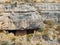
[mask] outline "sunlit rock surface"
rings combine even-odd
[[[11,30],[16,29],[29,29],[40,28],[40,24],[41,26],[40,21],[42,24],[42,20],[41,16],[35,13],[26,14],[28,13],[24,14],[14,13],[7,13],[6,15],[6,13],[0,16],[0,29],[13,29]]]
[[[30,2],[36,3],[34,2],[41,3],[60,3],[60,0],[1,0],[0,3],[7,3],[16,2],[16,1],[21,3]]]
[[[36,12],[36,8],[34,7],[30,4],[19,4],[15,5],[15,6],[11,4],[10,6],[10,4],[6,4],[5,6],[5,4],[2,6],[4,10],[3,11],[0,15],[0,29],[13,30],[17,30],[21,29],[19,30],[30,29],[35,29],[43,27],[42,25],[43,25],[42,19],[41,14],[40,16],[38,12]]]
[[[31,3],[25,3],[27,4],[23,3],[20,3],[20,4],[16,2],[12,4],[3,4],[5,5],[1,4],[0,8],[2,9],[0,13],[0,29],[12,30],[16,30],[21,29],[19,30],[30,29],[35,29],[39,28],[44,27],[44,25],[43,21],[46,20],[51,20],[56,23],[58,23],[59,19],[59,14],[60,14],[58,10],[59,10],[59,6],[60,6],[58,2],[58,4],[52,3],[47,3],[49,4],[45,3],[36,3],[38,4],[34,3],[35,4]],[[49,5],[50,5],[50,6],[49,7]],[[52,10],[53,10],[53,11],[52,12]],[[57,10],[57,11],[56,12],[56,10]]]
[[[60,25],[57,23],[60,22],[60,3],[56,3],[60,1],[58,0],[1,0],[0,3],[0,45],[60,45]],[[18,35],[20,36],[16,36],[17,34],[15,36],[13,33],[9,33],[6,31],[4,30],[23,30],[21,32],[23,35],[23,36]],[[28,29],[32,29],[30,30],[34,29],[35,30],[36,28],[40,28],[35,31],[34,32],[33,34],[27,34],[27,36],[25,31],[24,33],[25,28],[27,30]],[[18,31],[16,32],[19,34],[21,33],[19,31]],[[40,3],[34,3],[36,2],[42,2]],[[27,2],[29,3],[26,3]],[[50,3],[51,2],[53,3]]]

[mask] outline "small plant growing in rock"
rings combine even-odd
[[[38,28],[38,32],[43,32],[44,30],[44,28],[40,28],[39,30]]]
[[[42,38],[47,41],[49,40],[49,39],[48,35],[44,34],[46,35],[42,35]]]
[[[13,38],[12,37],[12,41],[15,41],[17,39]]]
[[[36,45],[40,45],[38,42]]]
[[[53,25],[55,23],[51,20],[44,20],[44,24]]]
[[[57,39],[58,43],[60,43],[60,38]]]
[[[32,34],[28,34],[27,37],[27,41],[30,41],[30,39],[33,35]]]
[[[9,45],[7,41],[2,41],[2,44],[0,45]]]
[[[60,25],[58,25],[56,29],[56,31],[59,31],[60,33]]]

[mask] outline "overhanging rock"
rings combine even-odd
[[[0,16],[0,29],[4,29],[13,30],[21,29],[20,30],[28,29],[41,28],[39,27],[43,24],[41,24],[42,22],[42,18],[39,14],[33,13],[23,13],[25,14],[21,13],[23,14],[15,13],[5,13],[4,15]]]
[[[1,11],[0,18],[0,29],[3,30],[3,29],[6,30],[20,30],[31,29],[35,29],[43,27],[43,24],[41,15],[39,15],[39,14],[36,10],[36,8],[29,4],[18,4],[15,6],[11,4],[5,4],[2,6],[4,10],[3,11],[2,13]],[[11,6],[12,6],[12,7],[11,8]]]
[[[59,18],[58,20],[58,15],[60,15],[59,6],[60,6],[59,3],[54,4],[56,3],[47,3],[49,4],[45,3],[39,3],[35,5],[36,4],[32,4],[28,3],[24,4],[23,3],[21,4],[15,4],[17,5],[13,4],[15,5],[11,4],[5,4],[2,6],[1,4],[0,8],[1,6],[3,10],[0,15],[0,29],[11,30],[19,30],[32,29],[44,27],[43,20],[45,20],[49,19],[54,21],[55,23],[58,22]],[[55,10],[53,9],[56,8]],[[54,6],[53,7],[53,5],[54,5]],[[42,18],[43,18],[43,19],[42,20]]]

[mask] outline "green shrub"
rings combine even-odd
[[[2,44],[0,45],[9,45],[7,41],[2,41]]]
[[[44,30],[44,28],[40,28],[39,30],[38,28],[38,32],[43,32]]]

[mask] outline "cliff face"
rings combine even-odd
[[[16,1],[20,3],[27,2],[34,2],[32,3],[36,2],[40,3],[38,2],[43,3],[60,3],[60,0],[1,0],[0,3],[7,3],[16,2]]]
[[[14,4],[6,4],[2,5],[2,8],[5,10],[2,11],[1,9],[0,20],[0,29],[13,30],[21,29],[19,30],[30,29],[38,28],[43,27],[40,25],[43,25],[41,14],[40,16],[39,13],[35,10],[38,10],[33,6],[30,5],[32,4],[17,4],[17,6],[14,2]]]
[[[44,27],[44,25],[43,21],[46,20],[51,20],[55,22],[56,23],[58,23],[59,19],[58,21],[59,17],[58,17],[60,13],[59,12],[58,10],[60,9],[59,7],[60,5],[59,4],[51,3],[46,4],[48,3],[18,3],[16,2],[12,4],[0,4],[0,8],[3,10],[0,10],[0,29],[4,29],[9,30],[7,29],[12,30],[22,29],[21,30],[27,29],[31,29]]]
[[[53,2],[58,3],[60,3],[60,0],[17,0],[20,2],[36,2],[40,3],[38,2],[42,3],[40,2],[49,3],[55,3]],[[9,2],[11,0],[5,0]]]
[[[58,3],[60,0],[1,0],[0,3],[0,45],[60,45],[60,22],[59,24],[60,20],[60,3]],[[29,31],[26,32],[27,28],[28,29],[36,29],[37,27],[38,29],[34,31],[35,32],[32,34],[30,34],[30,31],[32,31],[33,33],[33,31],[31,30]],[[13,32],[11,31],[17,31],[15,32],[13,33],[15,34],[9,32]],[[21,34],[24,36],[19,35]],[[28,34],[25,33],[29,32],[28,33]],[[8,32],[6,31],[9,30]],[[18,35],[20,36],[15,36]],[[40,3],[37,3],[38,2]]]
[[[14,30],[21,29],[19,30],[30,29],[41,28],[42,27],[43,29],[45,24],[42,22],[45,20],[51,20],[55,22],[56,23],[58,23],[59,19],[58,21],[59,17],[59,13],[60,14],[58,10],[60,9],[59,6],[60,6],[59,3],[55,4],[56,3],[25,3],[27,4],[23,3],[18,3],[16,2],[12,4],[0,4],[0,8],[2,9],[0,12],[0,29],[10,30]]]

